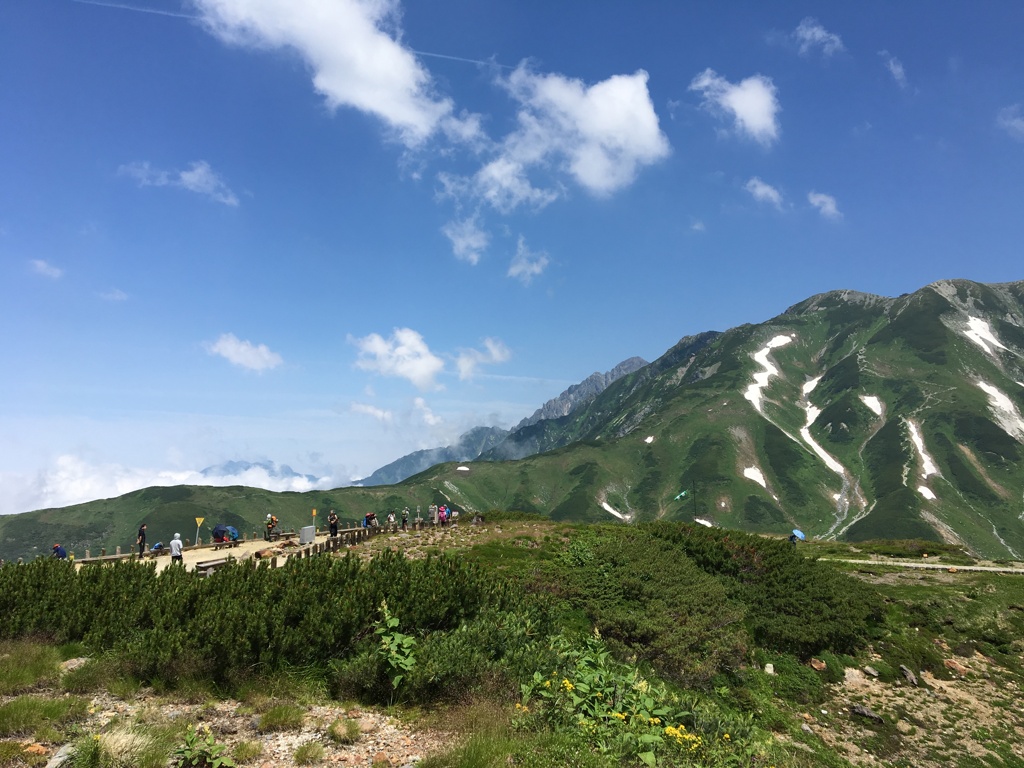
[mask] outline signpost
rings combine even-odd
[[[197,533],[195,541],[196,545],[200,544],[199,543],[199,533],[201,525],[205,519],[204,517],[197,517],[195,518],[197,526]]]

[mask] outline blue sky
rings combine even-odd
[[[1020,279],[1024,236],[1024,5],[1016,2],[732,3],[329,0],[7,0],[0,9],[0,512],[10,513],[110,496],[155,483],[198,482],[197,471],[229,460],[272,461],[318,477],[325,488],[343,485],[412,450],[446,444],[475,424],[512,425],[569,385],[636,354],[652,361],[684,335],[765,320],[811,294],[842,287],[895,296],[944,277],[996,282]],[[303,489],[259,472],[208,481]]]

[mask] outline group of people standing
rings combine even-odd
[[[184,544],[179,533],[174,533],[173,537],[168,548],[170,552],[172,562],[176,562],[183,563],[183,555],[182,555]],[[137,536],[138,552],[140,559],[146,551],[147,535],[147,523],[141,523]],[[162,542],[158,542],[153,546],[153,552],[163,548]]]

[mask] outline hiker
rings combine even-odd
[[[331,539],[337,537],[339,520],[338,516],[335,511],[336,510],[331,509],[328,515],[327,520],[329,525],[330,535]]]
[[[183,549],[183,545],[179,533],[175,533],[170,543],[171,562],[183,563],[183,557],[182,553]]]
[[[53,545],[52,552],[52,557],[63,560],[66,560],[68,557],[66,550],[58,543]]]
[[[409,508],[405,507],[402,512],[401,519],[401,527],[402,531],[406,531],[408,526],[409,514]]]
[[[797,535],[794,533],[788,537],[788,540],[794,548],[797,546],[798,539]]]
[[[147,524],[143,522],[139,528],[137,538],[138,552],[140,559],[143,555],[146,547],[146,538]]]
[[[266,517],[266,540],[270,541],[278,525],[278,519],[273,515],[268,513]]]
[[[450,513],[450,519],[452,527],[456,526],[459,515],[459,511],[453,508]]]
[[[438,521],[442,527],[446,527],[447,523],[447,507],[443,504],[438,510]]]
[[[394,531],[396,520],[395,512],[392,510],[388,512],[387,519],[388,531]]]

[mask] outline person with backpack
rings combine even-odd
[[[266,540],[270,541],[278,525],[278,519],[273,515],[268,513],[266,517]]]
[[[52,552],[52,557],[58,559],[66,560],[68,557],[66,550],[58,543],[53,545]]]
[[[327,520],[329,525],[330,535],[331,539],[337,537],[339,520],[338,516],[335,511],[336,510],[331,509],[328,515]]]
[[[409,515],[409,508],[405,507],[402,512],[401,517],[401,530],[406,531],[408,527]]]
[[[146,548],[146,540],[147,524],[143,522],[139,528],[137,538],[138,552],[140,559],[143,555]]]

